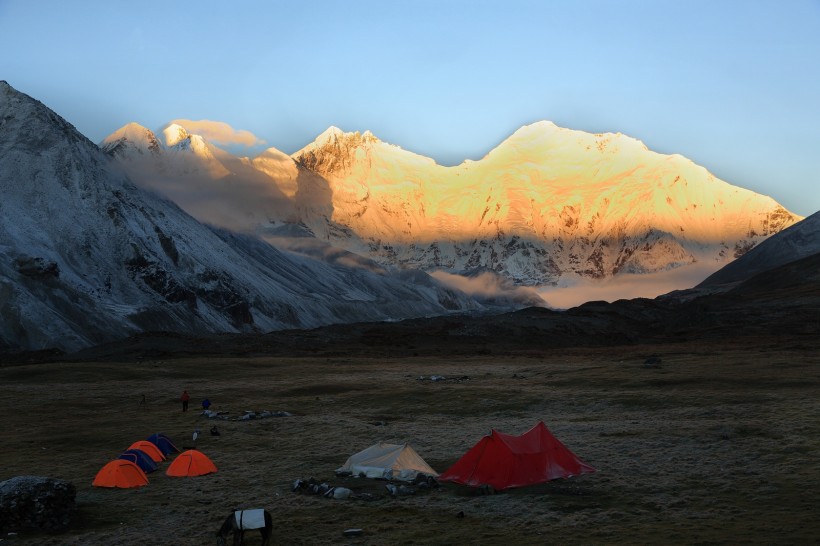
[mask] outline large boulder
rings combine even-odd
[[[76,488],[69,482],[53,478],[32,476],[18,476],[0,483],[0,532],[41,531],[56,533],[67,530],[74,520],[76,513]]]

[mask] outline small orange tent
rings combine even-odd
[[[189,450],[181,453],[169,466],[166,472],[167,476],[182,477],[198,476],[216,472],[218,471],[213,462],[204,454],[196,450]]]
[[[128,449],[138,449],[144,452],[155,462],[160,462],[165,460],[166,458],[162,453],[157,446],[150,442],[146,440],[142,440],[136,442],[131,445]]]
[[[130,461],[117,459],[108,463],[98,472],[91,485],[99,487],[128,488],[143,486],[148,484],[148,479],[145,473],[134,463]]]

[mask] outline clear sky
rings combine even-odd
[[[369,129],[380,138],[449,165],[480,158],[523,124],[547,119],[561,126],[593,132],[621,132],[640,139],[657,152],[683,154],[726,181],[771,196],[796,213],[807,215],[820,209],[820,0],[556,0],[236,1],[0,0],[0,79],[50,106],[96,143],[130,120],[155,130],[176,118],[223,121],[291,154],[332,124],[349,131]]]

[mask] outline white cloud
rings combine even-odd
[[[175,123],[183,127],[190,133],[199,135],[203,137],[207,140],[215,143],[228,145],[235,144],[251,147],[266,144],[266,142],[247,130],[238,130],[223,122],[207,120],[199,120],[177,119],[170,122],[169,125]]]

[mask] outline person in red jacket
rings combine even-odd
[[[187,390],[184,390],[181,396],[182,406],[182,410],[183,412],[187,411],[190,398],[189,394],[188,394]]]

